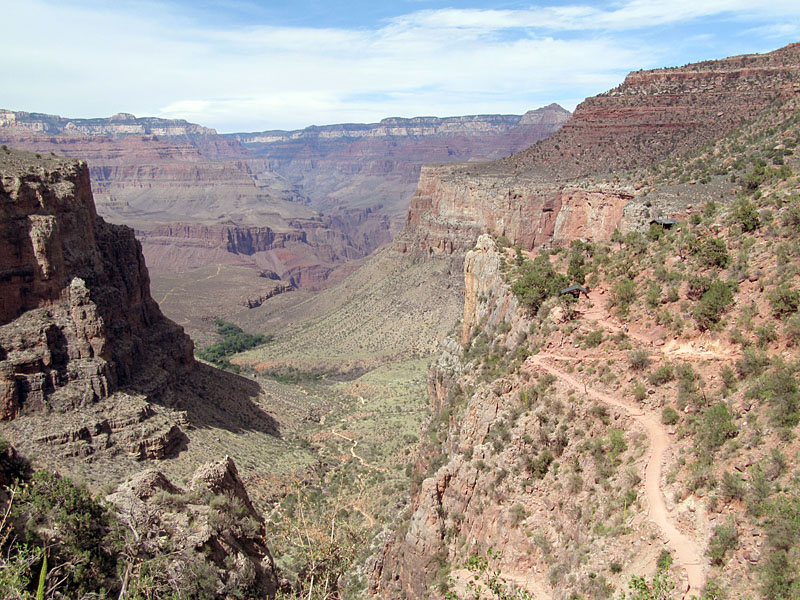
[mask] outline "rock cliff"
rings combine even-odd
[[[702,501],[690,486],[676,494],[666,470],[678,471],[690,444],[670,450],[679,438],[659,413],[666,402],[660,390],[640,386],[643,398],[629,399],[639,377],[628,364],[630,347],[660,362],[662,351],[642,348],[659,342],[651,319],[628,344],[628,325],[611,317],[612,300],[594,292],[577,312],[553,299],[534,317],[520,307],[502,273],[515,254],[499,249],[485,231],[519,245],[526,257],[533,248],[567,244],[576,239],[606,242],[615,230],[634,226],[625,219],[648,220],[665,212],[690,213],[678,190],[645,189],[643,172],[621,172],[673,159],[774,112],[779,134],[792,141],[800,62],[800,44],[763,55],[745,56],[671,69],[632,73],[620,87],[582,103],[562,130],[528,150],[487,164],[435,165],[424,168],[403,230],[396,241],[399,250],[419,256],[464,256],[465,297],[462,330],[442,344],[440,359],[430,368],[428,385],[432,415],[415,461],[411,503],[388,542],[371,565],[372,592],[386,598],[442,597],[452,581],[461,591],[470,574],[460,567],[470,555],[486,556],[489,547],[500,553],[494,564],[507,582],[523,586],[536,598],[607,597],[626,586],[631,573],[650,573],[660,553],[676,557],[670,575],[686,597],[700,592],[708,574],[707,545],[711,532]],[[722,171],[712,200],[727,197],[730,171]],[[748,131],[724,140],[728,152],[743,140],[762,139]],[[641,267],[635,254],[621,258],[633,279]],[[664,369],[692,367],[664,351]],[[655,256],[653,269],[663,268],[663,255]],[[693,157],[716,156],[715,146]],[[608,343],[599,352],[592,336]],[[698,365],[703,353],[684,358]],[[654,281],[649,271],[640,290]],[[771,141],[766,151],[785,148]],[[722,353],[712,360],[731,359]]]
[[[157,458],[169,454],[183,439],[180,416],[168,414],[125,390],[155,398],[194,369],[193,344],[178,326],[164,317],[150,295],[148,274],[140,248],[130,228],[106,223],[95,213],[87,165],[82,162],[54,157],[40,158],[23,152],[1,151],[0,160],[0,414],[4,420],[61,414],[61,430],[41,429],[23,441],[21,448],[35,443],[66,448],[66,454],[84,454],[119,443],[119,449],[139,458]],[[108,401],[114,406],[110,413],[96,410]],[[90,418],[77,418],[81,410],[95,411]]]
[[[747,122],[774,103],[800,93],[800,44],[795,44],[765,55],[748,55],[666,69],[631,73],[619,87],[584,101],[557,133],[523,151],[494,162],[478,164],[436,165],[424,167],[411,203],[404,230],[398,235],[403,249],[424,254],[461,252],[468,250],[483,231],[491,230],[526,248],[561,243],[577,238],[607,239],[616,228],[624,226],[623,210],[638,193],[631,184],[620,178],[624,170],[645,167],[657,161],[675,157],[718,138]]]

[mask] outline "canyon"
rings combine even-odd
[[[471,583],[493,573],[511,597],[611,599],[637,581],[651,591],[660,578],[675,585],[664,596],[789,599],[766,584],[796,589],[798,498],[796,489],[798,405],[800,162],[800,43],[776,51],[630,74],[619,87],[584,101],[569,118],[555,105],[517,117],[426,118],[223,136],[184,122],[140,119],[126,115],[87,121],[0,112],[23,145],[50,134],[53,153],[73,135],[86,149],[95,135],[110,148],[144,148],[182,165],[132,166],[97,175],[83,162],[4,149],[0,254],[0,395],[4,434],[39,466],[78,476],[95,487],[140,473],[109,497],[130,513],[161,505],[164,527],[181,531],[181,512],[162,509],[187,503],[223,580],[227,552],[272,595],[280,573],[292,574],[286,592],[305,597],[325,577],[327,594],[392,598],[468,597]],[[234,296],[230,281],[244,281],[229,317],[245,330],[271,334],[275,340],[229,358],[244,376],[220,371],[192,358],[192,343],[180,327],[163,316],[152,297],[142,252],[163,273],[158,302],[190,306],[207,329]],[[255,507],[270,507],[269,517],[251,538],[212,533],[211,510],[191,500],[200,488],[237,498],[240,514],[257,519]],[[95,211],[89,187],[95,176],[105,209],[130,219],[136,230],[106,223]],[[415,166],[413,154],[492,160]],[[550,136],[530,146],[522,127],[542,125]],[[234,204],[223,200],[226,178],[243,182]],[[393,194],[417,179],[407,212]],[[308,548],[327,552],[328,562],[302,554]],[[584,285],[571,297],[568,283]],[[209,457],[232,456],[206,466]]]

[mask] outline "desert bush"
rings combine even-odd
[[[549,449],[545,449],[534,459],[529,464],[527,467],[532,476],[537,479],[543,479],[546,475],[555,457]]]
[[[781,361],[777,361],[775,369],[764,374],[748,391],[748,396],[769,401],[770,407],[770,415],[774,424],[781,427],[794,428],[800,421],[800,392],[796,375],[796,365],[792,366]]]
[[[785,316],[796,312],[800,306],[800,292],[790,287],[787,283],[783,283],[772,290],[768,295],[768,297],[773,314],[777,318],[781,318]]]
[[[647,396],[647,390],[645,386],[640,382],[636,382],[632,387],[632,392],[634,399],[640,402],[644,400]]]
[[[700,243],[694,253],[694,255],[699,265],[705,267],[711,267],[726,268],[730,262],[730,259],[725,242],[721,239],[717,238],[708,238]]]
[[[755,332],[758,344],[762,348],[768,346],[768,344],[777,340],[778,335],[776,327],[773,323],[765,323],[755,329]]]
[[[693,312],[693,316],[698,326],[702,330],[706,330],[711,328],[720,321],[722,313],[726,310],[733,300],[733,290],[730,284],[719,280],[713,280],[706,291],[702,295],[699,301],[695,306]]]
[[[512,524],[516,527],[520,525],[527,517],[528,513],[525,507],[521,503],[517,503],[512,506],[510,511]]]
[[[630,306],[636,298],[636,285],[634,281],[627,277],[622,277],[614,286],[612,290],[612,295],[611,302],[612,306],[616,307],[618,315],[623,319],[628,315]]]
[[[769,359],[765,354],[758,352],[754,349],[749,347],[744,349],[741,358],[736,363],[736,371],[741,379],[745,379],[752,376],[760,374],[769,363]]]
[[[739,224],[743,232],[750,232],[754,231],[760,227],[761,223],[757,209],[753,203],[746,199],[741,199],[734,207],[733,215],[734,222]]]
[[[701,418],[695,438],[696,447],[702,452],[712,453],[721,447],[727,439],[737,436],[738,430],[733,421],[733,413],[725,402],[719,402],[708,407]]]
[[[602,343],[603,339],[603,330],[596,330],[587,334],[584,338],[584,343],[587,348],[594,348],[598,346]]]
[[[800,342],[800,316],[791,316],[785,323],[783,333],[786,339],[787,345],[792,346],[797,346]]]
[[[680,417],[679,413],[671,407],[665,407],[662,411],[662,422],[667,425],[674,425],[679,421]]]
[[[548,298],[556,295],[562,289],[568,285],[568,279],[554,270],[546,254],[538,254],[533,261],[526,260],[519,270],[519,275],[511,287],[513,292],[528,311],[532,314],[536,314],[544,301]]]
[[[648,381],[653,385],[662,385],[673,380],[675,376],[673,367],[670,363],[666,363],[648,374]]]
[[[735,524],[733,520],[729,520],[724,524],[715,526],[708,547],[707,554],[711,559],[712,564],[719,565],[723,564],[726,555],[737,547],[738,543],[738,532]]]
[[[743,500],[746,491],[745,487],[740,476],[734,473],[729,472],[725,472],[720,483],[720,493],[722,497],[728,500]]]
[[[662,550],[658,556],[656,565],[658,570],[663,571],[668,570],[671,566],[673,562],[672,556],[670,552],[666,550]]]
[[[644,349],[637,349],[632,351],[628,355],[628,360],[631,368],[636,371],[642,371],[648,368],[650,364],[650,356],[648,351]]]

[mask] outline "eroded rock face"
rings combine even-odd
[[[154,384],[167,373],[176,378],[189,372],[193,364],[193,345],[182,329],[164,317],[149,293],[149,279],[140,247],[129,227],[106,224],[95,212],[87,166],[81,162],[52,158],[40,159],[26,153],[4,152],[0,154],[0,327],[0,415],[7,420],[27,411],[67,410],[99,401],[126,385],[136,384],[144,372]]]
[[[481,233],[491,231],[527,248],[564,243],[576,238],[606,240],[616,228],[624,224],[623,209],[635,196],[634,188],[616,181],[615,172],[646,166],[658,160],[675,157],[719,137],[753,118],[776,101],[800,92],[796,79],[800,70],[800,43],[767,54],[742,56],[673,68],[631,73],[619,87],[584,101],[561,129],[553,135],[523,151],[495,162],[427,166],[422,170],[416,192],[412,198],[405,228],[398,236],[399,249],[419,254],[462,253],[471,248]],[[610,182],[600,183],[601,176]]]

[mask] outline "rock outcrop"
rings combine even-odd
[[[264,539],[263,519],[255,510],[232,460],[227,456],[223,460],[199,466],[186,491],[176,486],[160,471],[151,469],[140,472],[107,498],[114,506],[118,517],[134,532],[136,541],[130,563],[145,562],[155,556],[172,557],[163,563],[163,569],[180,573],[187,563],[200,561],[212,567],[215,579],[216,597],[273,597],[278,586],[277,570]]]
[[[523,151],[495,162],[479,164],[435,165],[424,167],[403,230],[398,237],[401,249],[421,254],[464,252],[472,247],[480,234],[489,230],[527,248],[564,243],[577,238],[607,240],[616,228],[624,226],[624,208],[638,194],[631,184],[619,181],[623,170],[648,166],[658,160],[677,157],[691,149],[698,148],[736,128],[777,102],[800,92],[796,81],[800,68],[800,44],[795,44],[765,55],[748,55],[673,68],[631,73],[619,87],[584,101],[557,133]]]
[[[61,448],[66,456],[85,456],[112,445],[138,459],[165,457],[184,441],[180,418],[146,402],[193,371],[193,344],[178,325],[165,318],[150,295],[149,278],[140,246],[129,228],[104,222],[95,211],[86,163],[52,157],[40,158],[21,152],[0,151],[0,415],[3,420],[60,414],[58,432],[32,428],[21,443]],[[84,408],[93,414],[89,417],[81,412]],[[111,412],[97,409],[105,405]]]

